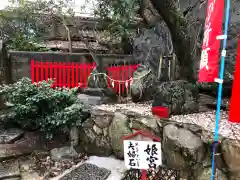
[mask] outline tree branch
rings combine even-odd
[[[206,2],[206,0],[197,0],[199,1],[195,2],[195,4],[191,5],[184,10],[183,12],[184,18],[187,14],[188,16],[188,13],[192,12],[194,8],[196,8],[198,4],[202,4]]]

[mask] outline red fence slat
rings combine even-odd
[[[44,71],[43,73],[44,69],[44,66],[42,60],[40,63],[40,72],[41,74],[40,81],[44,80]]]
[[[51,61],[49,64],[50,73],[49,78],[52,79],[53,75],[52,77],[53,70],[53,66]]]
[[[34,60],[31,60],[31,79],[33,84],[35,81],[35,77],[34,74],[35,76],[35,71]]]
[[[35,66],[36,70],[36,82],[39,82],[39,62],[36,62]]]
[[[48,75],[49,67],[49,63],[47,61],[45,64],[45,80],[48,80]]]

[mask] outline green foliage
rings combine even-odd
[[[139,15],[138,12],[140,8],[140,0],[97,0],[97,4],[95,7],[95,12],[96,16],[100,17],[103,21],[107,19],[109,20],[110,18],[111,22],[108,26],[108,30],[116,37],[120,37],[126,39],[126,38],[130,39],[135,35],[136,31],[135,27],[139,22],[140,21],[136,18],[140,16]]]
[[[32,1],[12,0],[12,2],[9,6],[4,9],[0,11],[0,22],[1,38],[6,40],[9,48],[13,50],[36,51],[45,51],[49,50],[45,48],[40,48],[38,44],[42,44],[44,37],[48,32],[50,24],[46,23],[46,19],[54,16],[61,17],[68,15],[72,15],[72,9],[68,4],[68,0],[36,0]],[[62,18],[60,18],[61,23]]]
[[[42,52],[49,51],[49,49],[44,47],[40,47],[40,46],[36,44],[38,43],[31,42],[31,39],[27,39],[27,37],[20,33],[18,34],[12,35],[12,37],[8,39],[7,43],[6,41],[7,47],[9,49],[19,51],[38,51]]]
[[[38,83],[33,84],[29,78],[24,78],[19,81],[13,84],[9,85],[4,85],[0,87],[0,93],[6,94],[6,98],[7,102],[11,105],[15,114],[14,120],[20,125],[24,128],[40,129],[42,131],[46,133],[47,137],[52,137],[55,132],[63,131],[67,131],[73,126],[80,126],[83,120],[85,107],[77,98],[76,93],[76,89],[57,89],[51,88],[53,81],[43,81]]]

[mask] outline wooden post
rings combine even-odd
[[[171,58],[168,57],[168,80],[171,81],[171,64],[172,66]]]
[[[163,58],[161,53],[159,61],[159,65],[158,68],[159,66],[158,71],[158,79],[159,79],[161,75],[162,66],[162,62]]]
[[[177,61],[176,56],[174,52],[171,60],[170,73],[170,78],[171,82],[173,80],[175,80],[176,76],[175,78],[176,66],[176,59]]]

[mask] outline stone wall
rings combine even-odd
[[[114,113],[101,110],[93,110],[93,114],[91,118],[84,122],[83,127],[80,131],[80,143],[77,148],[83,149],[90,154],[102,156],[107,156],[114,154],[118,159],[123,159],[123,142],[120,140],[125,136],[131,134],[137,129],[146,130],[151,132],[162,139],[163,162],[167,167],[180,170],[182,178],[190,180],[193,179],[202,180],[206,180],[210,179],[211,169],[211,140],[213,136],[211,133],[194,124],[188,124],[178,123],[168,120],[160,120],[152,116],[143,116],[135,112],[131,112],[131,110],[118,110]],[[221,142],[217,148],[216,162],[217,170],[217,180],[235,180],[240,179],[240,142],[221,137]]]

